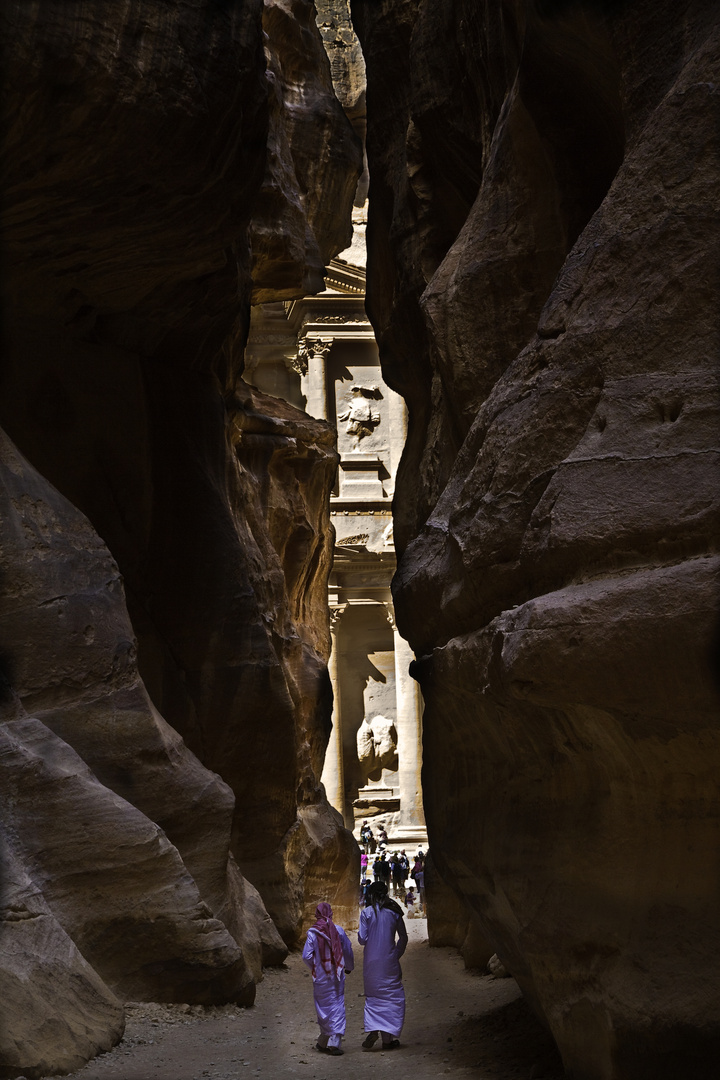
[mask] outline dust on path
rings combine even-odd
[[[432,1080],[443,1075],[472,1080],[559,1080],[564,1075],[553,1043],[528,1008],[515,982],[466,971],[456,950],[428,947],[425,920],[408,921],[409,945],[402,962],[408,1008],[399,1051],[363,1050],[362,952],[355,933],[349,932],[356,958],[356,970],[346,980],[347,1029],[343,1057],[331,1057],[315,1050],[318,1031],[313,1003],[311,980],[298,952],[290,956],[282,969],[267,969],[253,1008],[215,1007],[206,1008],[177,1005],[129,1005],[126,1035],[118,1046],[72,1075],[80,1080],[320,1080],[379,1080],[386,1076],[396,1080]]]

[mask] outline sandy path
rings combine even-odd
[[[363,1036],[362,953],[354,932],[350,934],[356,956],[356,970],[346,981],[347,1030],[342,1057],[333,1058],[315,1050],[317,1032],[310,977],[298,954],[291,955],[283,969],[269,969],[258,989],[256,1005],[248,1010],[231,1007],[189,1010],[188,1005],[129,1005],[126,1034],[119,1046],[72,1075],[83,1080],[270,1080],[296,1077],[300,1080],[372,1080],[387,1076],[395,1080],[430,1080],[444,1075],[475,1080],[558,1080],[563,1074],[553,1044],[527,1008],[514,981],[466,972],[456,950],[428,948],[425,920],[408,921],[410,944],[402,962],[408,1010],[400,1050],[363,1052],[360,1046]]]

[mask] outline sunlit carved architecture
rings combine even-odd
[[[337,425],[340,461],[330,509],[336,532],[335,558],[329,586],[332,640],[330,669],[335,699],[332,733],[322,777],[330,800],[352,829],[365,818],[384,822],[391,840],[407,844],[426,841],[421,793],[421,712],[417,685],[407,672],[413,654],[396,629],[390,586],[395,567],[391,510],[395,476],[406,433],[405,402],[383,382],[373,332],[364,310],[365,279],[364,262],[365,206],[354,210],[354,244],[328,267],[325,292],[290,302],[261,305],[255,309],[246,355],[246,381]]]

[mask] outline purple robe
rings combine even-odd
[[[321,936],[317,930],[309,928],[302,955],[303,960],[313,974],[313,987],[314,1001],[321,1035],[344,1035],[346,1026],[345,1003],[344,999],[345,973],[353,971],[354,961],[352,946],[343,929],[335,923],[340,939],[343,952],[343,962],[336,974],[334,970],[326,972],[321,961],[319,938]]]
[[[405,1011],[405,997],[399,960],[406,948],[408,939],[403,917],[389,908],[376,908],[369,906],[361,912],[358,942],[365,946],[363,963],[365,998],[364,1026],[366,1032],[379,1031],[388,1033],[398,1039],[403,1026]]]

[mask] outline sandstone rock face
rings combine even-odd
[[[357,925],[358,911],[359,852],[351,834],[342,827],[340,815],[324,799],[299,806],[295,820],[276,851],[259,852],[256,858],[244,861],[243,868],[251,879],[262,882],[262,890],[275,925],[286,940],[299,944],[301,927],[304,931],[315,919],[317,903],[326,896],[333,907],[333,916],[340,924]]]
[[[428,914],[427,930],[429,943],[432,947],[453,946],[459,950],[467,969],[485,969],[493,953],[493,949],[488,942],[481,918],[461,893],[455,892],[440,876],[434,864],[432,853],[428,853],[424,862],[425,880],[425,895]]]
[[[331,692],[327,666],[330,644],[327,608],[327,583],[333,544],[328,495],[337,466],[333,429],[326,422],[313,420],[286,403],[240,384],[230,407],[230,438],[237,462],[236,519],[248,522],[241,549],[252,556],[253,620],[249,642],[247,621],[235,618],[237,640],[221,643],[218,667],[227,666],[223,680],[205,706],[208,729],[216,731],[217,748],[207,762],[227,779],[237,796],[232,847],[243,870],[260,891],[274,921],[287,943],[293,946],[313,919],[318,900],[329,899],[337,916],[351,925],[357,920],[357,882],[359,878],[359,848],[321,792],[320,779],[330,726]],[[197,737],[191,724],[185,734],[191,746]],[[253,701],[256,711],[248,715],[247,703]]]
[[[316,19],[330,63],[333,86],[337,96],[358,137],[364,145],[366,134],[366,72],[361,46],[352,24],[349,0],[316,0]],[[355,195],[355,206],[362,207],[366,201],[369,181],[366,156],[363,152],[363,171]]]
[[[49,908],[88,961],[110,987],[125,997],[155,1000],[206,1001],[233,999],[249,1004],[254,996],[254,983],[236,943],[203,902],[178,853],[156,825],[98,782],[74,751],[34,718],[6,722],[1,731],[3,821],[14,837]]]
[[[3,1003],[3,1032],[1,1042],[0,1075],[6,1080],[22,1073],[31,1080],[50,1072],[68,1072],[82,1066],[87,1059],[110,1048],[121,1039],[124,1029],[123,1006],[83,957],[52,913],[39,890],[32,882],[16,855],[6,846],[0,862],[4,890],[0,920],[3,960],[0,970],[0,993]]]
[[[342,107],[351,118],[364,117],[365,101],[365,65],[360,43],[352,25],[349,0],[316,0],[317,20],[325,49],[329,57],[334,88]]]
[[[252,220],[253,279],[253,303],[261,303],[316,292],[324,288],[324,268],[335,254],[349,245],[352,234],[352,222],[347,213],[337,212],[352,203],[361,162],[361,145],[352,132],[333,89],[333,76],[315,22],[315,8],[311,0],[265,0],[263,12],[270,117],[266,173]],[[356,168],[337,169],[337,160],[355,163]]]
[[[276,299],[319,284],[318,268],[346,244],[361,151],[336,99],[310,0],[161,3],[113,5],[73,2],[53,7],[4,4],[0,26],[8,44],[4,74],[4,363],[0,379],[0,420],[11,437],[2,441],[2,657],[6,687],[7,791],[15,791],[11,849],[57,925],[49,970],[79,973],[78,1002],[96,997],[84,1035],[70,997],[57,1055],[17,1034],[22,1067],[53,1070],[107,1045],[120,1031],[114,994],[200,1001],[251,1000],[262,963],[280,963],[288,950],[267,910],[292,943],[320,897],[348,908],[355,897],[357,846],[324,800],[319,780],[330,723],[326,584],[332,546],[326,501],[336,460],[331,429],[272,399],[261,399],[241,383],[242,355],[252,293]],[[40,844],[26,790],[33,776],[52,843]],[[88,883],[99,874],[107,887],[92,892]],[[96,973],[83,973],[74,945]]]
[[[261,963],[250,966],[222,922],[212,916],[226,909],[238,870],[228,859],[234,802],[230,788],[200,763],[153,707],[138,674],[133,637],[117,566],[85,517],[39,475],[2,434],[0,513],[3,525],[0,567],[4,584],[0,615],[7,688],[1,728],[3,821],[30,878],[58,922],[93,967],[116,992],[139,999],[218,1001],[230,998],[251,1002]]]
[[[720,941],[717,875],[707,872],[717,850],[718,686],[710,668],[718,622],[718,312],[718,223],[712,207],[717,184],[718,12],[701,3],[620,5],[353,0],[353,14],[368,67],[368,152],[370,161],[369,302],[387,381],[406,396],[411,429],[396,490],[396,543],[403,552],[394,588],[399,624],[420,658],[414,668],[425,697],[423,783],[430,844],[440,873],[475,910],[491,945],[551,1027],[570,1075],[587,1080],[714,1075],[720,1045],[718,968],[711,958]]]

